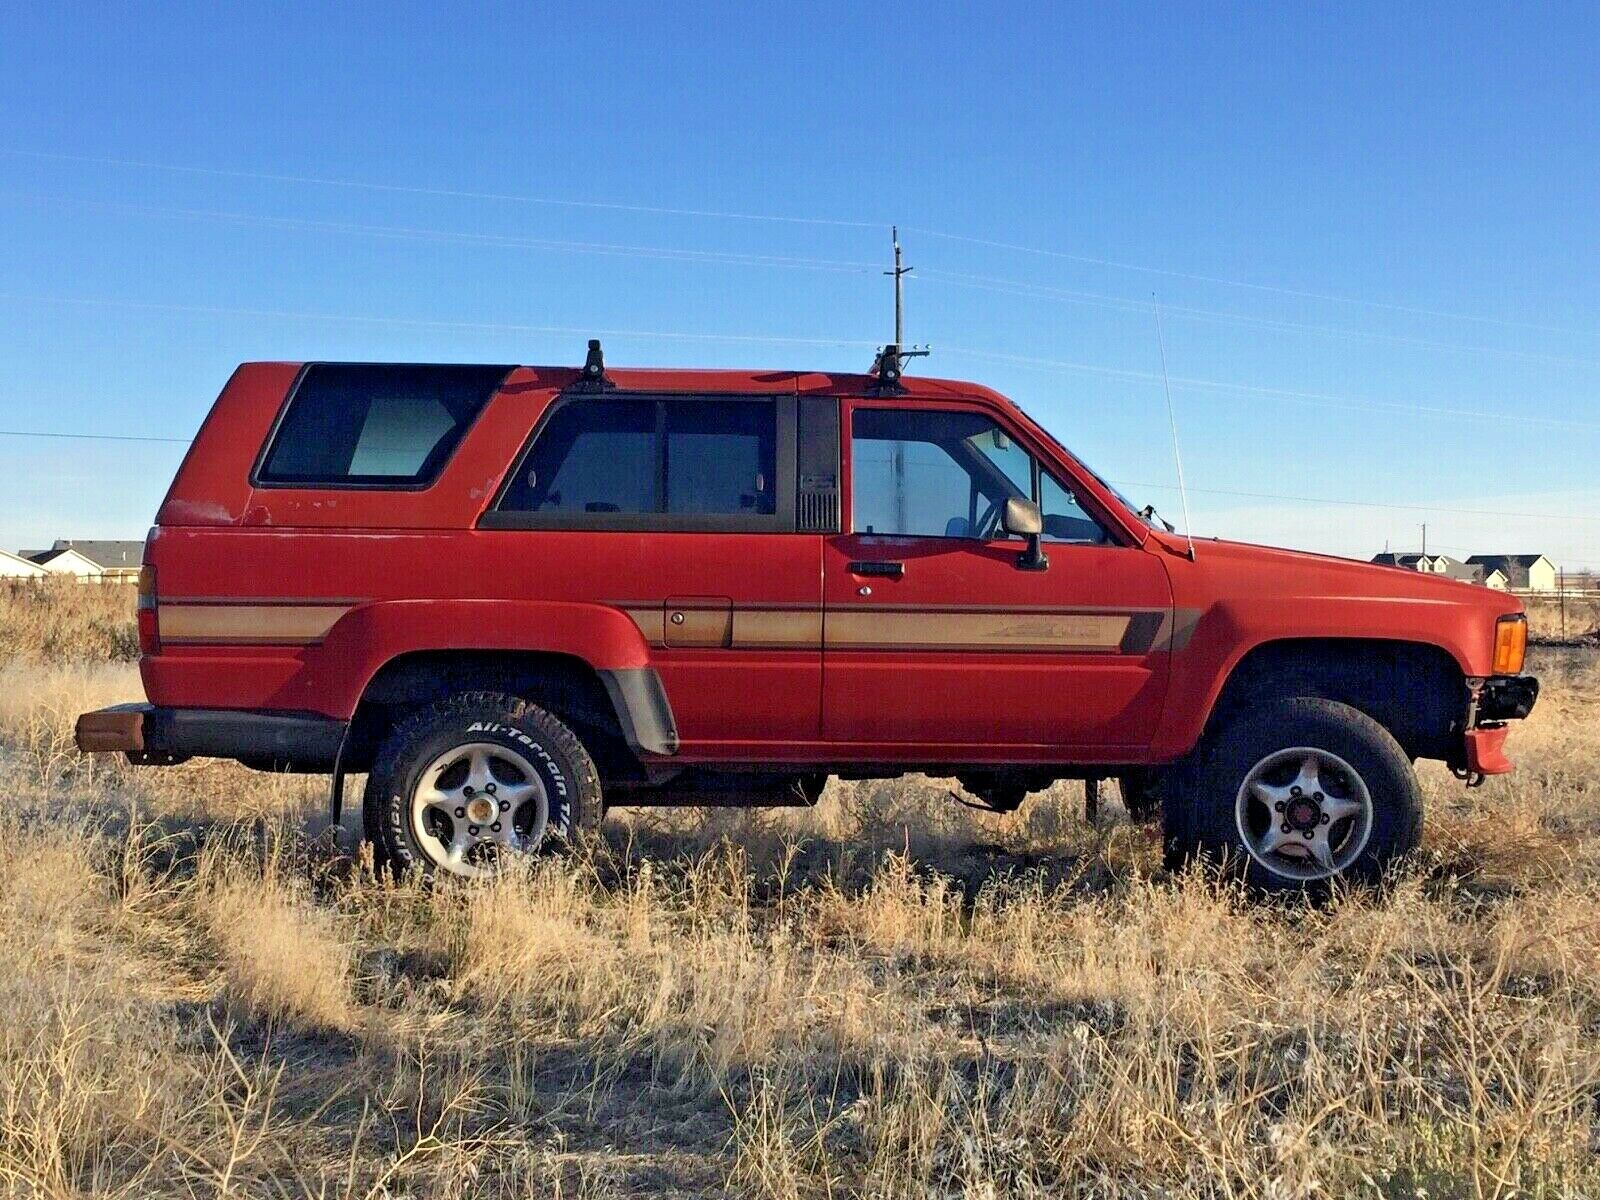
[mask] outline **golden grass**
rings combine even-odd
[[[1534,638],[1550,641],[1584,639],[1600,643],[1600,595],[1569,595],[1565,597],[1531,596],[1523,599],[1529,617],[1530,633]]]
[[[129,664],[13,664],[0,673],[0,785],[10,804],[0,851],[0,1196],[658,1196],[1581,1197],[1600,1195],[1600,744],[1600,663],[1578,652],[1542,651],[1546,698],[1513,743],[1522,769],[1473,793],[1428,767],[1429,827],[1422,858],[1382,894],[1352,893],[1321,909],[1254,903],[1204,878],[1163,875],[1154,835],[1111,814],[1099,829],[1082,823],[1080,789],[1061,785],[1009,818],[958,808],[937,780],[832,786],[815,811],[611,814],[601,843],[479,886],[379,883],[325,828],[322,779],[281,779],[215,763],[145,771],[70,754],[66,735],[77,708],[138,695]]]
[[[136,588],[128,584],[84,584],[63,576],[40,581],[0,582],[0,663],[17,658],[50,662],[136,661],[139,653],[135,612]]]

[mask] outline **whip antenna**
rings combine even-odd
[[[1153,294],[1152,299],[1157,330],[1165,398],[1168,411],[1171,436],[1187,546],[1187,555],[1192,562],[1196,559],[1193,540],[1175,416],[1175,411],[1171,394],[1161,313],[1159,302]]]

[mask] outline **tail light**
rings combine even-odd
[[[140,648],[142,654],[151,655],[159,652],[160,646],[155,567],[148,562],[141,566],[138,578],[137,619]]]
[[[1528,632],[1527,618],[1523,612],[1500,617],[1496,625],[1493,659],[1493,673],[1497,675],[1514,675],[1520,673],[1525,661]]]

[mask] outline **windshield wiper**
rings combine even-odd
[[[1158,514],[1153,504],[1148,504],[1138,511],[1138,516],[1147,523],[1153,524],[1158,521],[1167,533],[1175,533],[1175,527]]]

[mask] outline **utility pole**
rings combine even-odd
[[[914,269],[903,265],[897,227],[891,227],[893,250],[893,268],[882,273],[894,279],[894,341],[882,347],[870,370],[877,378],[878,393],[902,391],[900,381],[906,359],[924,356],[929,352],[927,348],[907,349],[904,343],[903,298],[903,279]]]
[[[1427,525],[1425,522],[1421,524],[1421,534],[1422,538],[1421,547],[1421,554],[1425,559],[1427,554]]]
[[[894,268],[883,273],[894,278],[895,325],[894,342],[897,348],[904,346],[903,327],[903,277],[911,272],[913,268],[903,266],[901,246],[898,240],[897,226],[892,226]]]

